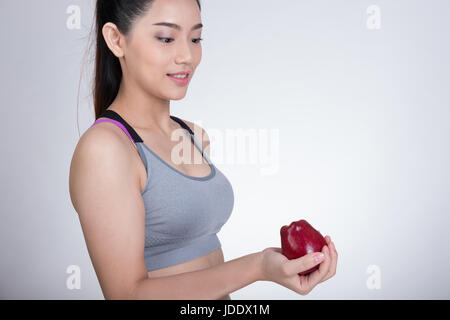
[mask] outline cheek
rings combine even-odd
[[[167,72],[168,59],[167,52],[166,53],[153,44],[142,44],[135,46],[133,53],[132,70],[130,70],[134,76],[138,78],[137,80],[145,86],[150,85],[156,81],[160,81],[164,77]]]
[[[195,49],[192,50],[193,58],[193,64],[194,68],[198,68],[196,67],[200,64],[202,57],[202,47],[200,46]]]

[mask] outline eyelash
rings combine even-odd
[[[172,40],[173,42],[173,38],[169,38],[157,37],[158,40]],[[194,43],[198,44],[199,43],[204,39],[202,38],[197,38],[193,40],[197,40],[199,41]],[[171,42],[161,41],[168,44],[169,43]]]

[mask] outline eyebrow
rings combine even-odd
[[[180,26],[174,23],[164,22],[159,22],[152,25],[165,26],[170,27],[175,29],[179,31],[182,29]],[[202,23],[199,23],[195,25],[191,28],[191,31],[202,28],[203,27]]]

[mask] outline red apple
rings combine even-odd
[[[301,220],[292,222],[289,226],[284,226],[280,229],[282,253],[284,255],[290,260],[298,258],[313,252],[321,252],[323,246],[327,245],[326,241],[319,231],[315,229],[305,220],[301,219]],[[319,269],[319,264],[310,269],[297,274],[299,275],[304,275]]]

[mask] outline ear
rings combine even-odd
[[[115,56],[119,58],[124,56],[125,42],[124,36],[121,34],[116,25],[110,22],[106,22],[108,23],[105,23],[102,29],[102,34],[108,47]]]

